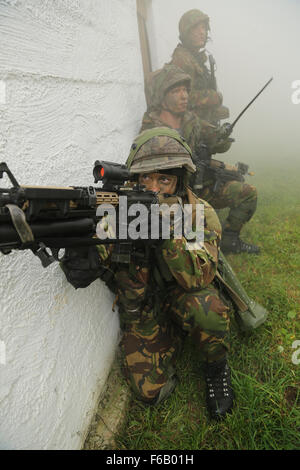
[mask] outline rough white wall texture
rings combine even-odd
[[[0,161],[6,161],[21,184],[93,185],[92,169],[95,158],[124,162],[133,138],[137,133],[145,106],[135,0],[0,0]],[[7,256],[0,254],[1,281],[0,286],[0,449],[77,449],[81,448],[101,390],[109,372],[119,335],[118,315],[111,311],[112,295],[99,280],[86,289],[75,290],[66,280],[57,263],[44,270],[38,259],[28,252],[15,252]],[[1,179],[0,186],[9,185]]]

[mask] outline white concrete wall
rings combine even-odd
[[[92,170],[94,159],[101,159],[125,162],[132,140],[138,131],[145,105],[135,0],[6,0],[0,3],[0,161],[6,161],[21,184],[93,185]],[[7,256],[0,255],[0,449],[79,449],[82,445],[100,392],[107,377],[115,351],[119,333],[118,314],[111,311],[113,297],[100,280],[85,289],[75,290],[66,280],[57,263],[44,270],[38,258],[28,252],[15,252]]]

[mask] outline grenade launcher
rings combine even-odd
[[[147,207],[159,203],[156,194],[150,191],[145,191],[141,186],[134,182],[134,176],[130,174],[126,166],[111,162],[95,161],[93,172],[95,183],[102,181],[102,188],[92,187],[71,187],[21,186],[5,163],[0,163],[0,179],[5,172],[13,186],[8,189],[0,188],[0,250],[3,254],[7,254],[16,249],[20,250],[29,249],[40,259],[44,268],[59,258],[59,252],[60,248],[81,247],[102,244],[118,243],[121,247],[128,247],[132,241],[127,239],[118,240],[118,233],[121,228],[118,223],[119,218],[117,217],[116,236],[112,238],[100,239],[95,236],[97,224],[101,218],[96,214],[99,207],[114,206],[118,213],[119,197],[125,195],[127,202],[127,207],[137,203],[143,204]],[[125,181],[133,183],[125,187]]]
[[[141,203],[150,208],[152,204],[160,204],[166,200],[153,192],[147,191],[135,181],[135,177],[129,172],[126,166],[115,163],[100,161],[96,161],[93,170],[95,183],[102,181],[102,188],[90,187],[64,187],[20,186],[6,164],[0,162],[0,178],[6,173],[12,185],[9,189],[0,188],[0,251],[4,254],[8,254],[15,249],[22,250],[29,249],[41,260],[42,266],[46,267],[56,260],[60,262],[59,252],[61,248],[72,249],[79,249],[100,244],[115,244],[112,261],[116,263],[129,263],[132,257],[142,263],[145,256],[145,250],[140,248],[145,246],[145,241],[122,239],[118,237],[102,239],[95,236],[96,226],[99,220],[96,212],[100,205],[113,206],[118,210],[120,196],[126,196],[128,207],[133,204]],[[220,252],[220,261],[216,279],[220,284],[225,295],[229,297],[234,305],[237,321],[241,329],[245,331],[252,330],[264,322],[267,316],[266,310],[261,306],[248,297],[224,256]],[[103,277],[99,276],[89,278],[86,285],[81,284],[77,287],[84,287],[98,277],[106,281],[104,268]],[[117,235],[122,227],[116,226]],[[124,182],[132,182],[128,186]]]

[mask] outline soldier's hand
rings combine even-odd
[[[65,254],[60,263],[61,268],[65,274],[68,281],[76,288],[83,288],[88,286],[102,274],[103,270],[96,246],[88,246],[90,247],[66,248]]]
[[[225,139],[218,141],[214,147],[214,152],[212,153],[224,153],[228,151],[231,147],[231,146],[234,141],[234,139],[230,138],[226,139]]]

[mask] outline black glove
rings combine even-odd
[[[102,266],[96,246],[87,246],[89,247],[67,248],[65,254],[60,263],[60,265],[65,274],[68,281],[76,288],[83,288],[89,286],[94,281],[107,273],[108,269]]]

